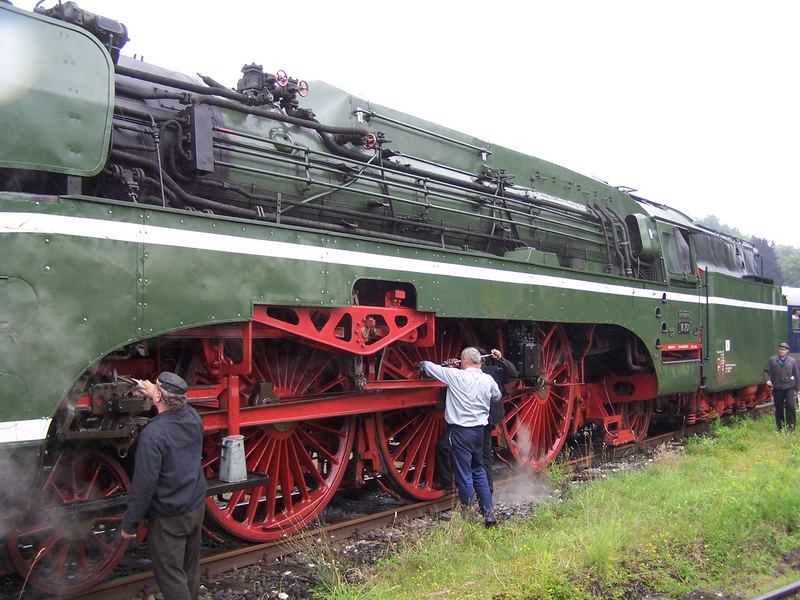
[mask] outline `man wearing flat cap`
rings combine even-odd
[[[800,373],[796,360],[789,355],[790,347],[788,343],[783,342],[778,345],[778,354],[770,358],[764,371],[764,379],[767,386],[771,388],[774,401],[776,426],[778,431],[783,430],[784,414],[787,429],[793,432],[795,428],[796,416],[794,394],[800,392]]]
[[[129,501],[121,525],[123,539],[135,539],[139,522],[144,516],[150,520],[148,539],[155,577],[165,600],[197,600],[199,592],[199,558],[206,489],[206,482],[201,465],[203,424],[197,412],[186,403],[187,384],[182,378],[172,372],[162,372],[155,383],[139,380],[139,393],[152,399],[156,414],[141,432],[137,444],[133,479],[129,493]]]

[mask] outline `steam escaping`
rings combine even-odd
[[[16,525],[24,514],[31,509],[31,503],[40,498],[40,494],[34,492],[34,487],[37,481],[37,476],[40,471],[40,464],[38,448],[21,448],[0,451],[0,504],[0,537],[4,538],[15,529]]]
[[[525,422],[520,422],[515,440],[517,447],[518,454],[527,464],[533,457],[533,452],[532,435],[530,429]]]
[[[497,489],[494,494],[495,501],[508,504],[533,503],[544,501],[549,498],[554,490],[541,471],[531,471],[528,467],[520,468],[517,476],[510,479]],[[519,426],[514,437],[518,459],[525,465],[529,465],[532,460],[542,459],[533,443],[531,428],[525,422],[519,422]]]
[[[541,472],[526,471],[520,473],[496,488],[493,495],[496,503],[509,504],[537,503],[549,499],[555,491]]]

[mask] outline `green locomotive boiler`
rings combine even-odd
[[[129,453],[150,412],[147,402],[132,392],[126,377],[153,378],[162,370],[176,371],[190,383],[189,398],[206,424],[204,467],[211,482],[219,475],[222,436],[241,433],[252,482],[208,488],[207,517],[215,530],[250,541],[269,541],[300,530],[319,515],[339,488],[373,481],[415,499],[437,499],[435,444],[444,427],[440,384],[419,378],[418,360],[444,361],[468,345],[499,348],[519,367],[520,378],[505,389],[505,420],[494,432],[498,452],[535,470],[553,461],[569,437],[589,435],[612,446],[644,439],[654,418],[685,424],[754,406],[764,395],[760,370],[786,327],[781,290],[762,277],[757,253],[750,243],[702,227],[680,212],[555,165],[357,98],[324,83],[310,83],[247,64],[235,90],[210,80],[181,76],[119,54],[128,36],[124,25],[65,3],[30,13],[0,2],[0,32],[18,48],[0,67],[0,446],[4,475],[2,517],[5,547],[0,566],[50,593],[74,593],[98,583],[118,562],[126,550],[117,528],[133,466]]]

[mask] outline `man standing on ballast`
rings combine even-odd
[[[496,525],[493,509],[492,497],[483,463],[483,443],[484,427],[487,426],[491,402],[501,399],[501,393],[494,379],[481,370],[481,354],[476,348],[470,347],[463,350],[461,354],[460,369],[444,367],[428,361],[419,362],[418,368],[422,374],[431,376],[447,385],[445,415],[453,456],[457,490],[461,503],[468,506],[474,502],[475,491],[487,528]]]
[[[778,345],[778,354],[770,357],[764,372],[764,379],[767,386],[771,388],[774,401],[776,426],[778,431],[783,430],[784,412],[785,416],[786,426],[789,431],[795,431],[796,414],[793,395],[800,390],[800,373],[796,360],[789,355],[790,347],[788,343],[784,342]]]
[[[493,378],[502,394],[507,383],[519,378],[518,370],[508,359],[504,358],[499,349],[492,349],[488,355],[478,347],[481,354],[482,362],[481,370]],[[489,488],[493,494],[493,477],[492,472],[493,454],[492,431],[496,425],[502,424],[504,415],[504,406],[502,400],[493,401],[490,408],[488,423],[484,430],[483,445],[483,462],[487,477]],[[449,439],[449,435],[446,430],[437,441],[436,448],[436,455],[438,474],[434,483],[435,487],[447,490],[452,489],[453,478],[452,455]],[[450,359],[444,362],[445,366],[458,366],[460,361],[456,359]],[[492,358],[497,364],[485,364],[484,359]]]
[[[121,523],[122,537],[129,540],[136,540],[138,524],[143,517],[151,519],[148,539],[154,574],[164,600],[198,600],[200,584],[199,560],[206,488],[206,481],[201,464],[203,424],[195,409],[187,404],[186,394],[188,386],[182,378],[172,372],[162,372],[156,382],[140,381],[138,392],[152,399],[157,414],[141,432],[137,445],[133,479],[129,493],[129,502]]]

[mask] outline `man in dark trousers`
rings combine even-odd
[[[203,429],[202,421],[196,411],[186,404],[187,383],[174,373],[162,372],[155,383],[139,381],[139,392],[152,400],[157,414],[141,432],[136,449],[134,475],[129,494],[129,502],[122,521],[122,536],[126,539],[135,539],[139,521],[146,516],[150,521],[148,539],[155,577],[165,600],[194,600],[198,598],[200,582],[199,561],[206,483],[201,464]]]
[[[764,378],[766,385],[772,389],[773,400],[775,409],[776,430],[781,431],[783,427],[785,413],[786,428],[790,431],[794,431],[796,422],[796,414],[794,402],[794,394],[800,391],[800,373],[796,360],[789,355],[790,345],[784,342],[778,345],[778,354],[769,358],[767,365],[764,371]]]
[[[493,477],[492,472],[493,454],[491,433],[495,426],[501,423],[504,416],[504,407],[501,399],[491,403],[488,423],[484,429],[483,446],[483,462],[490,490],[493,494]],[[446,432],[437,440],[436,452],[438,471],[437,479],[434,484],[437,488],[452,489],[453,474],[452,469],[452,456],[448,433]],[[506,384],[519,378],[518,369],[507,359],[503,358],[502,353],[497,349],[492,349],[490,355],[498,363],[493,365],[482,363],[481,370],[489,375],[494,379],[502,393]],[[482,357],[486,356],[482,349],[478,348]],[[451,363],[455,366],[458,361],[449,361],[444,364]]]
[[[494,378],[481,371],[481,356],[477,349],[470,347],[461,352],[460,369],[444,367],[425,360],[417,364],[421,373],[435,378],[447,385],[445,413],[456,476],[456,485],[461,503],[467,507],[474,502],[475,491],[487,528],[497,524],[493,511],[493,504],[483,463],[482,452],[484,427],[487,425],[491,402],[502,397]]]

